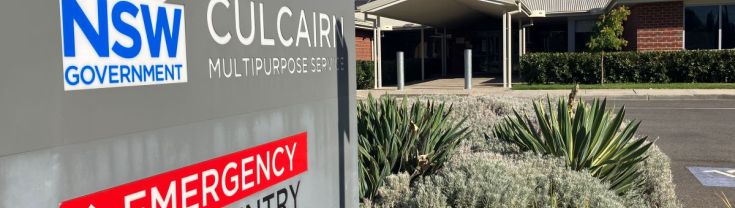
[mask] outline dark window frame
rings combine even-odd
[[[735,49],[735,4],[696,4],[692,5],[685,5],[683,11],[683,29],[684,33],[683,38],[683,43],[682,47],[686,50],[694,50],[699,49],[712,50]],[[717,17],[717,27],[716,38],[717,40],[716,47],[712,48],[698,48],[690,49],[687,45],[687,8],[691,7],[717,7],[716,11]],[[731,31],[725,31],[723,26],[726,22],[724,15],[725,15],[724,11],[727,7],[732,9],[731,14],[733,20],[732,25],[734,25],[731,29]],[[726,45],[725,38],[732,42]],[[727,32],[732,32],[732,34],[724,34]]]
[[[721,16],[722,14],[721,21],[721,49],[735,49],[735,3],[730,5],[721,5]],[[727,14],[729,16],[724,16]]]

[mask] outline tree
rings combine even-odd
[[[629,43],[623,37],[624,28],[623,24],[631,13],[629,9],[625,6],[621,6],[612,10],[607,14],[601,15],[597,21],[595,31],[587,45],[588,49],[594,52],[600,52],[601,58],[600,68],[601,72],[600,83],[604,85],[604,53],[607,51],[619,51]]]

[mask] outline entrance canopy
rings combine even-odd
[[[514,0],[377,0],[361,6],[357,8],[362,12],[390,18],[402,20],[435,27],[451,25],[451,24],[489,15],[499,17],[505,12],[518,10],[519,6]],[[528,9],[521,5],[525,13],[528,13]]]
[[[443,27],[445,31],[439,35],[441,39],[440,44],[441,51],[442,75],[446,75],[448,68],[448,39],[452,38],[446,29],[453,27],[459,29],[468,26],[475,20],[499,20],[489,25],[500,26],[501,32],[493,37],[486,34],[480,42],[484,44],[492,42],[497,46],[502,45],[501,52],[493,51],[494,55],[502,54],[502,58],[496,56],[495,64],[502,66],[503,78],[503,87],[512,88],[512,80],[514,43],[518,44],[518,58],[526,52],[526,28],[534,24],[525,24],[529,18],[574,15],[579,16],[597,14],[603,11],[614,0],[376,0],[358,7],[359,12],[378,16],[378,23],[380,17],[386,17],[392,19],[400,20],[438,28]],[[377,83],[378,88],[382,86],[380,79],[382,50],[381,51],[382,35],[380,23],[373,26],[376,39],[375,56],[377,61],[376,68]],[[455,42],[465,49],[471,54],[471,50],[475,47],[463,38],[456,38]],[[421,34],[421,54],[425,54],[423,28]],[[465,66],[472,66],[471,59],[465,59]],[[424,72],[424,64],[422,59],[422,79]],[[482,53],[490,50],[481,49]],[[465,75],[466,79],[472,76]],[[516,34],[518,39],[514,42]],[[470,70],[465,68],[465,72]],[[495,17],[490,19],[486,17]]]
[[[479,17],[486,16],[501,17],[504,13],[519,10],[526,15],[522,15],[519,17],[545,17],[590,14],[601,14],[608,6],[612,4],[613,0],[376,0],[363,5],[358,8],[360,12],[431,26],[437,27],[451,25],[455,23],[459,23]]]

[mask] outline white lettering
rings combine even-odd
[[[230,182],[234,183],[234,188],[231,189],[227,188],[227,183],[223,182],[221,186],[223,191],[225,195],[229,197],[234,195],[238,189],[239,187],[239,180],[237,175],[230,177]],[[234,162],[229,162],[224,168],[222,176],[223,180],[228,177],[228,171],[231,169],[236,170],[237,166],[238,165]]]
[[[331,47],[331,44],[329,39],[329,35],[331,28],[330,20],[328,15],[321,13],[319,13],[319,17],[320,43],[320,47],[324,47],[324,40],[326,40],[327,46],[327,47]],[[324,22],[326,19],[326,25]]]
[[[293,171],[293,161],[294,155],[296,148],[297,143],[295,142],[293,145],[292,149],[290,149],[286,148],[286,152],[289,158],[290,164],[290,171]]]
[[[259,3],[260,27],[260,39],[261,45],[267,46],[266,45],[272,46],[275,45],[275,41],[272,39],[266,38],[265,36],[265,32],[263,19],[263,3]]]
[[[151,204],[153,208],[158,207],[156,206],[164,208],[168,208],[168,205],[170,201],[172,205],[172,208],[176,208],[176,194],[175,196],[176,190],[176,181],[171,181],[167,190],[165,199],[162,199],[162,197],[157,187],[154,186],[151,190],[151,194],[152,196],[151,200]]]
[[[332,32],[332,36],[334,45],[333,45],[335,49],[337,46],[337,41],[336,37],[337,31],[336,33],[337,25],[336,16],[332,15],[332,20],[333,28],[334,32]]]
[[[313,30],[312,28],[313,35],[313,39],[314,47],[317,47],[317,40],[318,38],[317,33],[318,29],[317,26],[317,22],[316,13],[312,13],[312,20]]]
[[[302,9],[300,12],[300,17],[296,41],[296,45],[298,48],[301,38],[305,38],[309,47],[313,46],[311,45],[311,39],[309,35],[308,22],[307,24],[305,14],[303,10]]]
[[[230,33],[228,32],[223,36],[218,35],[214,29],[212,17],[213,17],[213,11],[214,7],[218,4],[223,4],[228,9],[230,5],[229,1],[225,0],[211,0],[209,3],[207,11],[207,19],[208,27],[210,34],[215,42],[221,45],[225,45],[226,44],[230,41],[231,37]]]
[[[211,169],[204,171],[202,174],[202,206],[206,207],[208,203],[208,199],[207,195],[211,195],[215,202],[219,201],[219,197],[215,191],[216,187],[219,182],[218,175],[218,173],[216,169]],[[210,177],[214,178],[213,183],[210,185],[207,184],[207,178]]]
[[[259,153],[256,158],[257,158],[256,162],[257,166],[256,181],[257,184],[261,184],[261,178],[260,180],[261,172],[263,172],[266,178],[266,180],[270,180],[270,163],[268,163],[268,158],[270,158],[270,151],[266,151],[266,162],[264,162],[262,157]]]
[[[182,200],[182,207],[187,208],[198,208],[199,206],[198,204],[194,204],[190,206],[188,206],[187,200],[192,197],[196,195],[197,195],[197,189],[193,189],[191,190],[187,189],[187,184],[196,180],[198,180],[198,174],[195,174],[185,177],[181,180]]]
[[[282,147],[278,147],[274,152],[272,160],[272,165],[274,173],[275,176],[278,177],[282,175],[284,170],[284,169],[282,166],[280,170],[276,167],[277,156],[279,153],[283,154],[284,150]]]
[[[215,65],[210,57],[209,62],[209,73],[210,79],[212,78],[212,74],[213,70],[218,76],[218,78],[221,78],[220,61],[219,57],[216,62],[216,64]]]
[[[132,194],[127,195],[124,197],[125,207],[126,208],[131,208],[131,202],[141,199],[146,196],[146,195],[145,191],[139,191]]]
[[[250,33],[247,38],[242,36],[240,20],[240,17],[239,0],[235,0],[235,13],[236,29],[238,40],[244,45],[249,45],[254,41],[255,25],[255,17],[254,2],[250,1],[250,20],[251,18],[250,27]]]
[[[280,41],[285,47],[289,47],[293,44],[293,39],[294,38],[290,37],[287,39],[284,38],[282,31],[282,27],[281,20],[283,16],[283,14],[288,14],[289,17],[292,17],[292,12],[290,8],[284,6],[279,10],[277,20],[277,25],[278,25],[277,29]]]
[[[250,188],[254,187],[254,183],[252,181],[250,182],[246,182],[246,177],[251,175],[253,174],[253,170],[251,169],[246,169],[246,165],[249,163],[253,162],[254,160],[253,156],[249,156],[241,161],[241,166],[242,176],[241,174],[242,180],[242,191],[246,190]]]

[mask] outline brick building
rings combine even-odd
[[[629,41],[628,50],[647,51],[676,50],[683,50],[684,36],[683,2],[658,2],[654,3],[644,3],[630,6],[631,14],[628,20],[625,24],[625,38]]]
[[[373,60],[373,41],[374,37],[373,36],[372,31],[363,29],[357,29],[355,34],[356,36],[355,43],[356,47],[356,60],[364,60],[369,61]]]
[[[406,55],[406,65],[407,81],[411,81],[452,76],[461,76],[464,72],[462,55],[464,49],[472,49],[472,74],[496,76],[503,75],[504,87],[510,87],[513,79],[518,79],[513,69],[519,57],[528,52],[577,52],[586,50],[586,44],[592,34],[598,17],[613,8],[624,5],[630,8],[631,14],[625,24],[624,37],[629,43],[625,50],[642,52],[709,49],[735,49],[735,0],[433,0],[429,3],[425,0],[364,0],[358,2],[356,15],[358,60],[376,60],[376,87],[391,83],[390,78],[396,51],[403,51]]]

